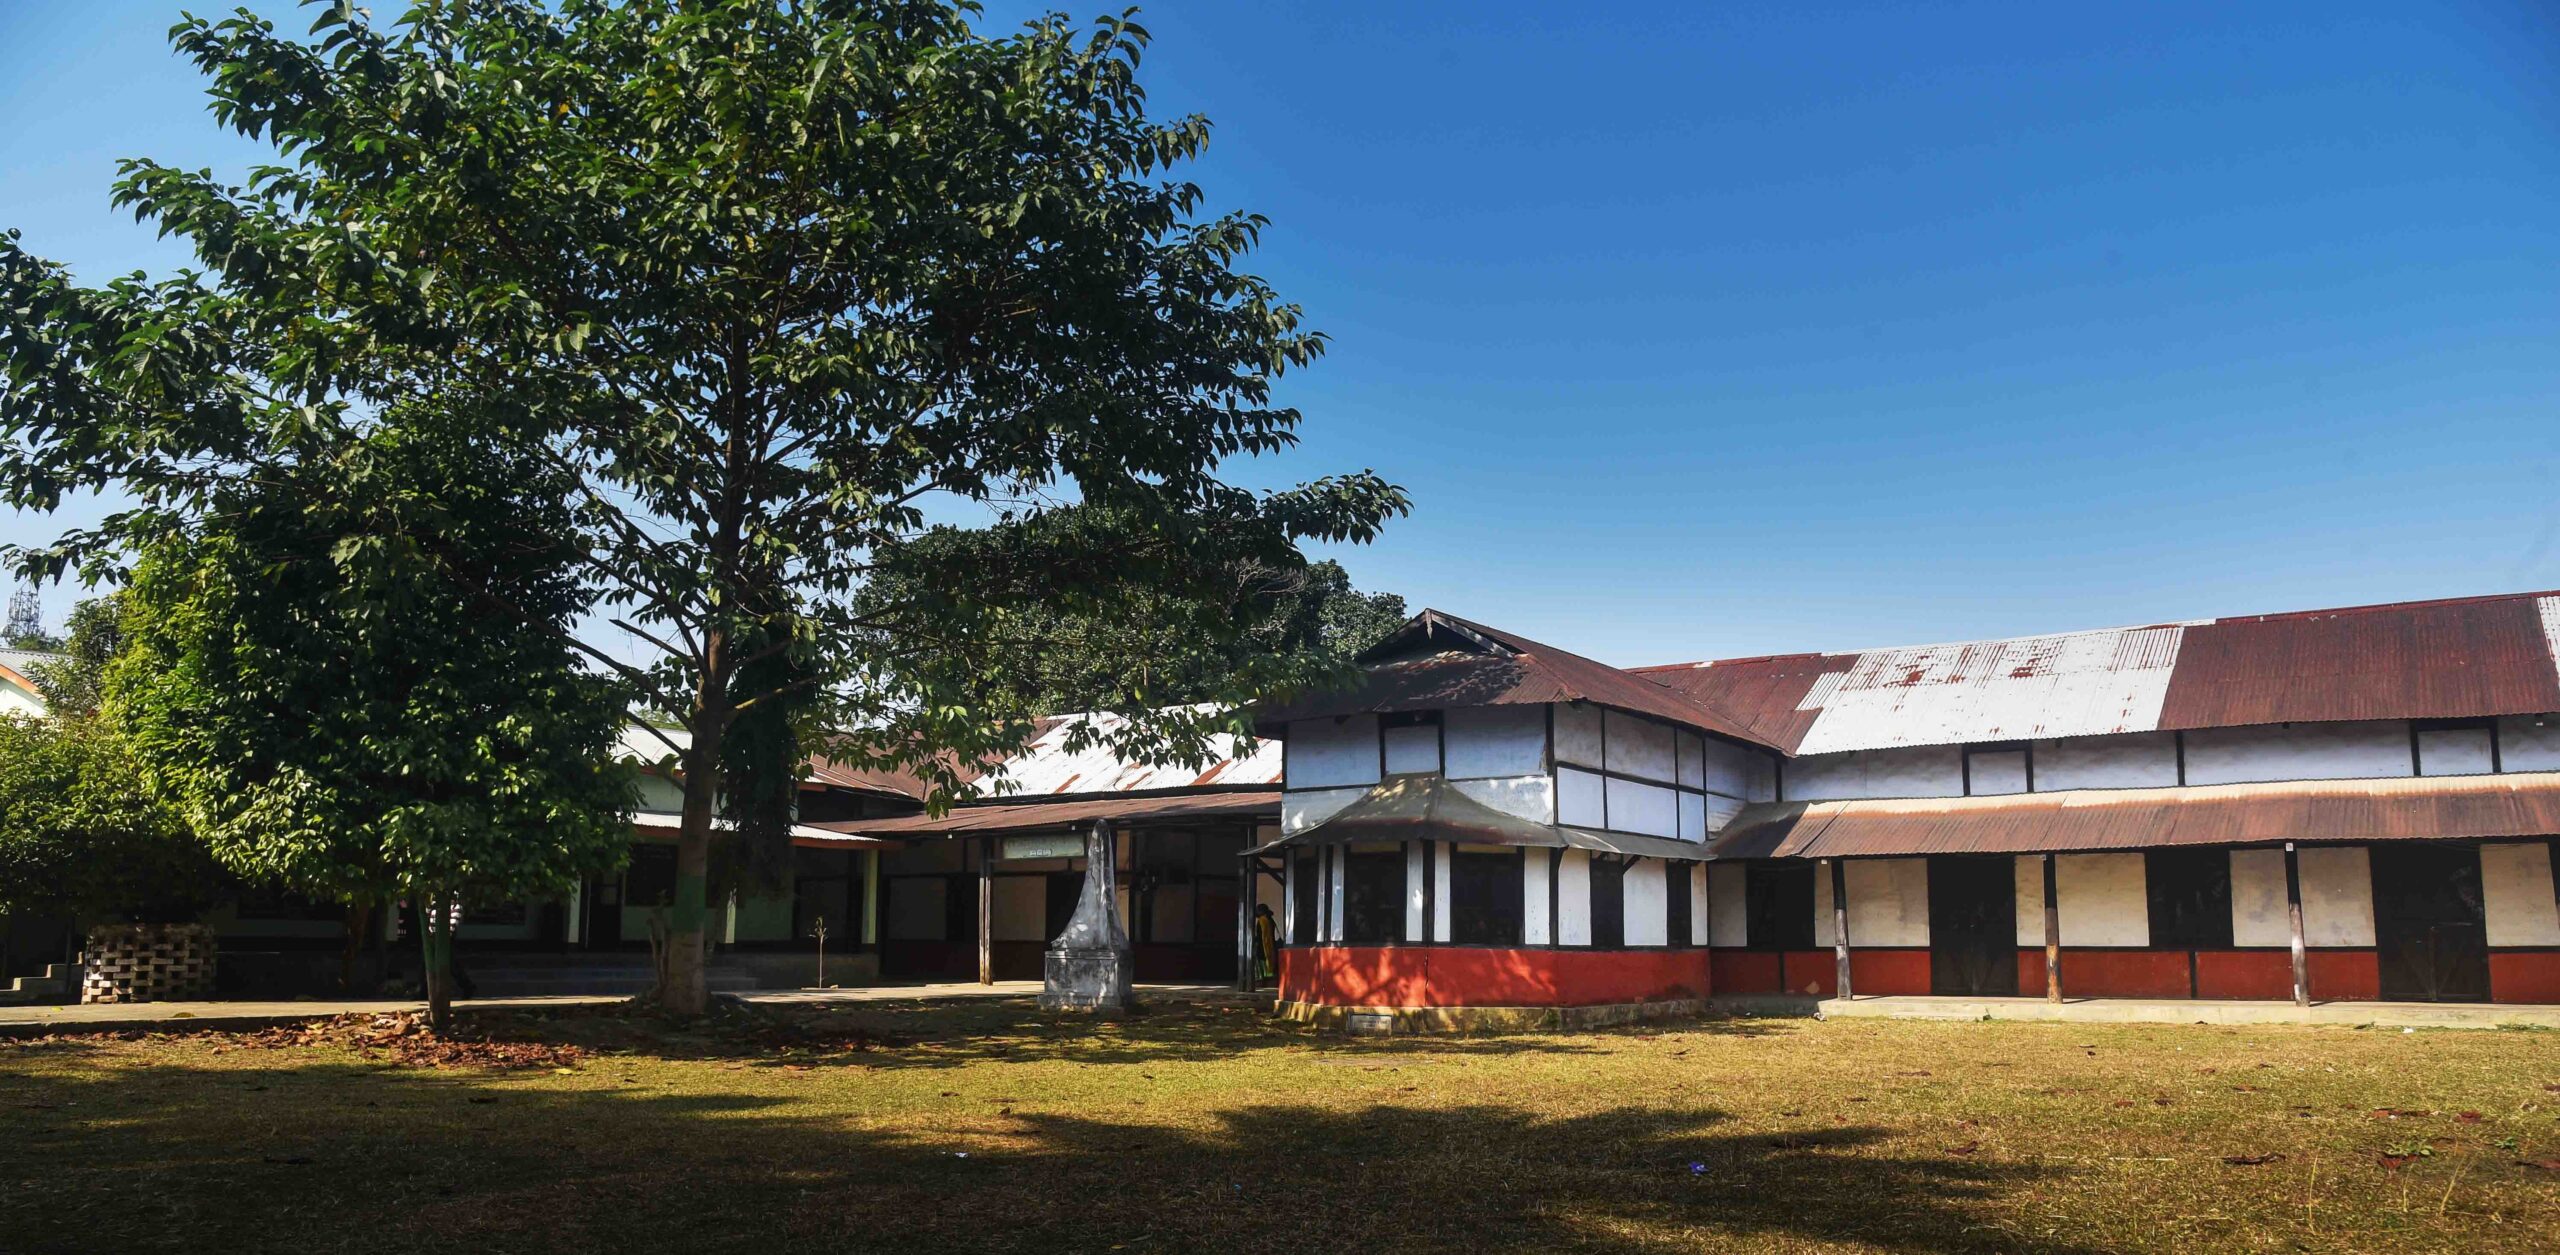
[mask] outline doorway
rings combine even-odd
[[[2490,997],[2481,866],[2477,847],[2411,844],[2378,844],[2370,848],[2381,997],[2387,1000],[2442,1002],[2487,1002]]]
[[[1927,865],[1931,990],[1935,995],[2014,996],[2018,991],[2016,864],[2010,857],[1930,857]]]

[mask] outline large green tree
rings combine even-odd
[[[111,728],[94,718],[57,713],[41,719],[0,715],[0,915],[19,912],[145,923],[190,923],[237,889],[177,810],[138,786],[136,757]]]
[[[1322,351],[1296,309],[1239,267],[1265,224],[1250,214],[1203,215],[1201,190],[1171,174],[1208,142],[1203,118],[1150,119],[1136,73],[1147,35],[1124,17],[1081,28],[1054,17],[993,37],[972,29],[973,6],[927,0],[424,0],[386,29],[339,2],[296,39],[251,16],[180,24],[176,44],[212,77],[216,116],[279,152],[244,188],[148,161],[127,164],[119,201],[194,244],[206,273],[85,289],[14,243],[0,244],[0,487],[13,505],[49,509],[70,489],[117,485],[140,494],[141,509],[24,557],[35,573],[91,562],[202,507],[210,484],[258,471],[279,433],[366,426],[397,397],[475,395],[481,431],[542,457],[568,487],[589,589],[646,656],[575,642],[669,722],[665,757],[685,783],[666,1002],[680,1012],[703,1006],[701,930],[718,807],[771,834],[780,781],[821,728],[860,732],[829,751],[963,787],[953,766],[1020,743],[1031,716],[998,684],[1005,657],[951,658],[951,643],[1002,642],[973,592],[982,572],[913,551],[929,520],[1001,533],[1024,577],[1002,591],[1068,594],[1115,553],[1152,555],[1131,574],[1176,607],[1220,603],[1227,569],[1211,555],[1286,557],[1302,539],[1368,540],[1405,500],[1367,473],[1256,493],[1221,479],[1221,463],[1291,445],[1300,415],[1272,399],[1273,378]],[[1198,760],[1231,714],[1137,709],[1111,735],[1128,754]],[[856,605],[856,592],[891,561],[932,589],[950,630],[920,634],[909,605]],[[1338,675],[1340,657],[1311,648],[1256,663],[1253,687],[1283,689]],[[1249,623],[1184,614],[1213,639],[1243,635]],[[1042,522],[1066,504],[1087,507],[1074,527]]]
[[[248,878],[360,905],[405,899],[417,905],[432,1023],[448,1023],[447,960],[457,904],[574,893],[583,875],[617,866],[627,848],[637,780],[613,752],[625,720],[617,688],[586,670],[552,627],[583,606],[554,484],[544,471],[424,421],[406,421],[354,441],[324,443],[213,494],[199,517],[146,543],[124,602],[124,643],[106,672],[107,716],[125,730],[152,790],[175,804],[224,863]]]

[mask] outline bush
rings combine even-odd
[[[151,923],[191,923],[230,896],[234,884],[173,808],[148,795],[128,749],[98,719],[33,718],[0,716],[0,913],[71,914],[85,919]]]

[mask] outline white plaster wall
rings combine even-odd
[[[1676,798],[1678,806],[1678,827],[1676,835],[1685,840],[1702,841],[1709,835],[1707,800],[1704,794],[1680,793]]]
[[[2560,719],[2543,720],[2545,726],[2536,726],[2537,716],[2521,716],[2499,719],[2499,742],[2503,770],[2508,772],[2560,770]]]
[[[1329,941],[1340,942],[1344,935],[1345,883],[1342,874],[1343,864],[1338,846],[1330,852],[1323,864],[1326,870],[1328,900],[1325,932]]]
[[[1777,801],[1779,777],[1778,760],[1771,756],[1753,753],[1748,755],[1746,785],[1742,795],[1748,802]]]
[[[1440,729],[1434,725],[1406,725],[1383,729],[1385,770],[1390,774],[1437,774],[1441,771],[1440,750]]]
[[[1603,781],[1607,804],[1607,826],[1610,830],[1666,837],[1678,836],[1677,795],[1670,787],[1608,777]]]
[[[1557,904],[1559,945],[1587,946],[1591,944],[1589,852],[1581,849],[1564,850],[1558,873]]]
[[[1289,944],[1302,944],[1308,940],[1297,935],[1296,894],[1305,890],[1299,883],[1298,860],[1293,856],[1285,860],[1281,883],[1281,902],[1275,909],[1279,922],[1279,929],[1283,942]]]
[[[2290,947],[2291,929],[2285,886],[2284,855],[2280,849],[2239,849],[2231,852],[2234,945],[2246,947]]]
[[[2298,850],[2306,945],[2315,946],[2369,947],[2377,944],[2368,852],[2361,846],[2333,847],[2304,846]]]
[[[1523,889],[1523,943],[1534,946],[1551,944],[1550,923],[1549,852],[1544,849],[1528,848],[1520,852],[1524,861],[1522,881]]]
[[[1451,848],[1441,842],[1428,845],[1435,882],[1432,938],[1445,941],[1452,937],[1451,916],[1452,872]]]
[[[1926,859],[1846,859],[1844,871],[1848,898],[1850,943],[1853,947],[1920,946],[1928,945],[1928,903]],[[1816,876],[1816,941],[1822,947],[1837,944],[1833,932],[1834,907],[1829,875]]]
[[[2016,941],[2019,946],[2039,948],[2044,944],[2042,915],[2043,905],[2042,869],[2040,856],[2018,856],[2014,861],[2016,904]]]
[[[1557,703],[1551,707],[1553,714],[1556,760],[1596,768],[1603,767],[1603,712],[1600,707],[1575,703]]]
[[[1774,777],[1767,756],[1724,742],[1710,740],[1703,743],[1704,766],[1703,787],[1710,791],[1753,800],[1768,800],[1765,792],[1773,787]],[[1755,795],[1755,787],[1764,792]]]
[[[2481,847],[2487,945],[2494,946],[2560,946],[2560,902],[2555,901],[2549,843],[2535,842],[2514,844],[2489,844]]]
[[[1690,935],[1692,945],[1707,945],[1711,939],[1710,882],[1707,863],[1690,863],[1680,873],[1691,877],[1690,902]]]
[[[2486,728],[2420,730],[2417,734],[2419,774],[2427,776],[2486,774],[2492,771],[2491,731]]]
[[[1673,748],[1673,727],[1614,711],[1604,711],[1604,719],[1607,741],[1605,766],[1609,771],[1668,783],[1676,778]]]
[[[1370,715],[1358,715],[1339,720],[1329,718],[1295,721],[1287,727],[1284,746],[1284,789],[1302,789],[1373,784],[1379,779],[1377,719]]]
[[[2067,946],[2145,946],[2149,944],[2145,862],[2141,853],[2063,854],[2057,858],[2057,898],[2062,943]],[[2041,883],[2039,879],[2038,937],[2036,944],[2041,946]]]
[[[1546,707],[1539,705],[1460,708],[1443,711],[1446,749],[1445,774],[1452,778],[1544,776],[1546,772]]]
[[[993,940],[1046,942],[1049,938],[1046,929],[1046,878],[1033,876],[997,876],[991,882],[989,931]]]
[[[1971,795],[1986,796],[2025,793],[2028,788],[2025,750],[2009,751],[1977,752],[1969,757],[1969,790]]]
[[[1560,766],[1556,770],[1556,822],[1566,825],[1598,828],[1604,826],[1603,793],[1604,778],[1594,773]]]
[[[1496,810],[1540,823],[1556,823],[1556,800],[1554,780],[1543,774],[1523,777],[1467,779],[1451,780],[1451,788]]]
[[[2063,738],[2035,743],[2036,789],[2040,792],[2083,789],[2166,787],[2178,784],[2175,735],[2166,731],[2128,734]]]
[[[1640,859],[1629,865],[1622,879],[1622,917],[1625,944],[1632,946],[1655,946],[1668,944],[1666,865],[1663,859]]]
[[[2185,733],[2187,782],[2192,785],[2266,781],[2410,776],[2411,766],[2407,723],[2398,721],[2339,722],[2191,730]]]
[[[1282,804],[1282,829],[1285,833],[1294,834],[1321,823],[1369,792],[1367,787],[1284,792]]]
[[[1878,798],[1961,796],[1964,788],[1959,746],[1931,746],[1855,751],[1795,758],[1786,765],[1786,798],[1791,801]]]
[[[1675,736],[1675,747],[1678,764],[1678,784],[1690,788],[1703,788],[1704,769],[1703,739],[1700,735],[1681,729]]]
[[[1426,861],[1426,843],[1415,842],[1406,844],[1406,896],[1402,938],[1409,942],[1425,941],[1426,899],[1429,871]]]
[[[1742,947],[1748,944],[1747,927],[1745,870],[1740,864],[1707,864],[1709,940],[1715,946]]]

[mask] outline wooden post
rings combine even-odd
[[[1823,860],[1828,864],[1833,900],[1833,918],[1835,945],[1835,984],[1836,996],[1844,999],[1852,997],[1850,946],[1846,903],[1845,860]]]
[[[1239,855],[1238,896],[1236,916],[1238,973],[1236,987],[1239,992],[1252,993],[1255,987],[1255,966],[1252,907],[1256,894],[1255,858],[1251,855]]]
[[[875,848],[864,851],[864,882],[860,942],[866,946],[877,946],[879,942],[879,922],[878,913],[882,890],[879,876],[880,866],[880,851]]]
[[[2051,853],[2042,854],[2043,907],[2043,926],[2045,950],[2046,1000],[2057,1004],[2063,1001],[2060,960],[2061,950],[2058,904],[2058,877],[2056,856]]]
[[[980,847],[977,924],[979,984],[992,985],[992,937],[991,930],[993,837],[982,837],[979,842]]]
[[[2296,1005],[2306,1007],[2311,1005],[2307,974],[2307,962],[2297,849],[2295,843],[2287,842],[2284,848],[2287,900],[2289,920],[2293,995]]]

